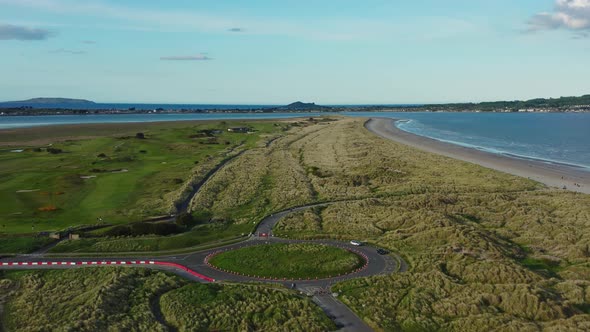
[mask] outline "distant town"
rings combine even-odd
[[[473,103],[436,104],[420,105],[357,105],[335,106],[323,106],[312,103],[297,102],[284,106],[259,106],[250,108],[246,106],[235,107],[229,106],[221,108],[204,108],[197,105],[193,107],[169,105],[150,109],[143,107],[113,107],[106,104],[104,108],[99,104],[86,100],[62,98],[36,98],[23,101],[8,102],[0,103],[0,116],[69,115],[102,114],[139,114],[162,113],[166,114],[185,113],[258,113],[313,112],[447,112],[479,112],[528,113],[575,113],[590,112],[590,94],[579,97],[566,97],[547,99],[542,98],[525,101],[508,101]]]

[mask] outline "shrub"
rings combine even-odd
[[[139,223],[135,223],[128,225],[124,225],[116,226],[105,232],[105,235],[114,237],[119,236],[135,236],[152,235],[156,235],[165,236],[180,233],[182,229],[179,229],[177,225],[169,223],[149,223],[141,222]]]
[[[180,226],[187,227],[193,226],[195,222],[194,218],[193,217],[190,213],[180,213],[176,218],[176,224]]]

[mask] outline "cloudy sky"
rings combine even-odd
[[[590,94],[590,0],[369,0],[365,1],[335,0],[316,1],[298,0],[252,0],[246,1],[200,0],[155,1],[149,0],[110,1],[106,0],[0,0],[0,100],[16,100],[42,96],[82,98],[103,102],[279,104],[300,100],[325,104],[420,103],[524,99]]]

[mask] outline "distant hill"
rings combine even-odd
[[[275,108],[276,110],[283,111],[312,111],[310,110],[325,111],[331,109],[331,107],[317,105],[314,103],[306,103],[299,101],[298,101],[288,105]]]
[[[26,100],[20,101],[1,102],[0,104],[23,105],[32,105],[53,104],[75,104],[79,105],[86,104],[94,104],[94,102],[92,101],[81,99],[59,98],[48,98],[42,97],[44,98],[34,98]]]

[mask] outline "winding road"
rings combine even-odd
[[[185,254],[174,255],[162,257],[94,258],[73,258],[53,259],[44,257],[43,253],[36,255],[25,255],[0,259],[0,269],[62,269],[105,266],[143,267],[168,271],[197,282],[256,282],[279,283],[289,287],[295,286],[297,290],[311,296],[313,301],[321,307],[335,322],[342,331],[372,331],[367,325],[347,307],[336,299],[330,292],[330,288],[334,283],[348,279],[407,271],[407,264],[398,256],[394,254],[382,255],[378,254],[375,248],[367,246],[354,246],[346,242],[331,240],[300,240],[279,238],[272,235],[273,228],[284,217],[292,213],[319,206],[326,206],[333,203],[318,203],[290,209],[273,214],[263,219],[258,225],[253,235],[241,242],[216,248]],[[275,280],[238,275],[218,270],[208,265],[206,261],[207,257],[220,251],[232,250],[250,246],[276,242],[287,243],[296,243],[307,242],[335,246],[357,252],[365,258],[367,264],[365,268],[346,275],[320,280]],[[258,236],[264,233],[268,236]]]
[[[272,214],[260,221],[252,235],[243,241],[228,245],[189,253],[158,257],[135,256],[124,258],[118,257],[82,258],[78,257],[64,258],[49,258],[45,256],[49,246],[31,254],[0,258],[0,269],[14,270],[63,269],[108,266],[141,267],[168,271],[193,281],[202,283],[217,282],[254,282],[279,283],[298,290],[311,297],[314,302],[323,309],[341,331],[373,331],[369,326],[345,305],[332,295],[330,289],[334,283],[349,279],[402,272],[407,271],[407,264],[396,254],[379,255],[375,248],[367,246],[354,246],[349,243],[335,240],[301,240],[278,238],[273,235],[273,228],[283,218],[292,213],[319,206],[326,206],[337,202],[327,202],[307,205],[293,208]],[[365,267],[348,274],[327,279],[289,280],[275,280],[239,275],[218,270],[207,263],[208,257],[222,251],[233,250],[249,246],[278,242],[283,243],[297,243],[308,242],[339,247],[355,252],[365,259]],[[193,186],[189,197],[177,206],[178,211],[186,211],[190,201],[203,185],[219,170],[244,151],[224,160]],[[266,144],[267,149],[273,140],[272,140]]]

